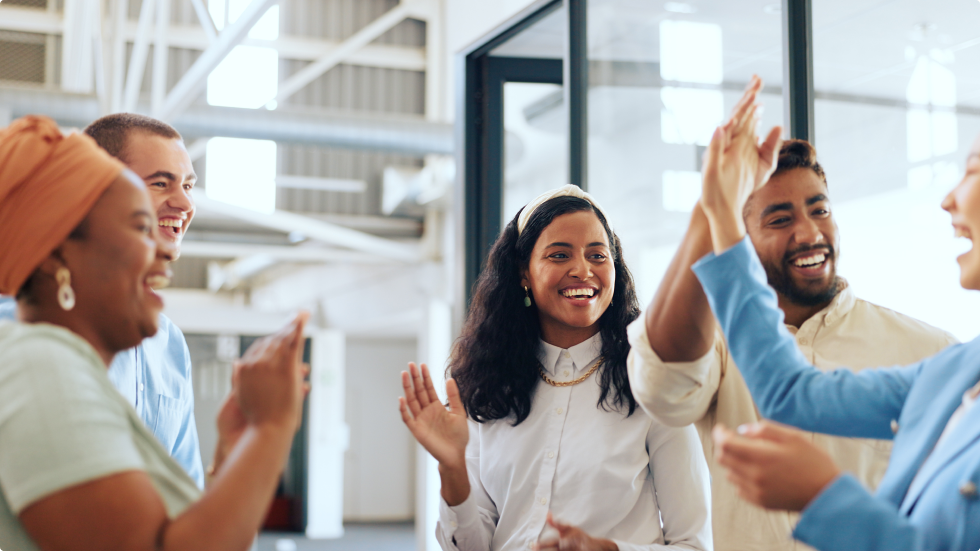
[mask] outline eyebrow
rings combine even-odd
[[[571,248],[574,246],[569,243],[561,242],[555,242],[550,244],[545,248],[554,247],[564,247]],[[603,242],[594,242],[588,244],[587,247],[604,246],[609,246]]]
[[[787,211],[792,210],[793,206],[792,202],[785,202],[767,206],[762,212],[761,217],[764,217],[774,212],[786,210]],[[818,194],[809,198],[805,202],[806,207],[817,203],[829,200],[825,194]]]
[[[159,178],[164,178],[171,181],[177,181],[182,180],[178,176],[170,172],[166,171],[158,171],[142,179],[149,180]],[[198,178],[196,174],[192,173],[187,178],[188,181],[196,181]]]

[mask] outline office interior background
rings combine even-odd
[[[399,374],[409,360],[428,362],[440,375],[465,314],[468,290],[495,235],[520,207],[540,192],[571,181],[594,193],[616,225],[644,305],[651,299],[684,230],[700,188],[700,160],[713,128],[723,120],[753,73],[765,78],[763,126],[783,124],[792,135],[812,139],[825,169],[842,239],[839,271],[861,297],[948,330],[963,341],[980,335],[980,295],[960,289],[955,257],[961,247],[938,203],[962,175],[964,158],[980,127],[980,5],[973,0],[258,0],[1,0],[0,5],[0,126],[29,113],[48,114],[65,127],[81,127],[110,112],[136,111],[164,119],[182,132],[198,174],[197,209],[166,297],[166,313],[186,334],[193,358],[197,417],[204,458],[211,457],[216,437],[212,420],[229,387],[231,364],[255,337],[273,331],[299,307],[314,313],[308,341],[313,387],[303,425],[258,547],[265,549],[434,549],[439,483],[433,462],[416,444],[398,416]]]

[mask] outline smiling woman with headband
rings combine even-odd
[[[202,550],[247,550],[273,494],[301,414],[304,370],[298,356],[305,317],[301,316],[278,335],[261,340],[236,364],[232,393],[219,416],[221,437],[232,443],[232,451],[204,496],[186,472],[173,460],[110,381],[106,369],[115,354],[154,334],[163,301],[152,289],[167,285],[173,248],[162,240],[144,182],[82,134],[63,136],[52,120],[41,117],[24,117],[0,133],[0,294],[16,295],[22,323],[0,322],[0,546],[4,551]]]
[[[493,246],[476,286],[468,317],[449,363],[449,410],[439,402],[426,366],[410,365],[410,373],[402,373],[405,396],[401,401],[402,418],[421,444],[439,461],[443,497],[437,534],[443,549],[465,551],[538,550],[711,550],[708,471],[695,429],[664,427],[638,410],[627,378],[626,361],[629,350],[626,328],[639,314],[635,291],[618,239],[594,198],[571,185],[543,194],[526,206],[506,227]]]

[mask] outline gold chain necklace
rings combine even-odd
[[[542,365],[539,362],[539,370],[541,378],[549,385],[557,387],[564,387],[576,385],[584,381],[594,373],[604,361],[604,357],[600,357],[593,366],[582,376],[576,380],[564,382],[557,382],[551,379],[547,375]]]

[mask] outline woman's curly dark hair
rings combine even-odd
[[[615,289],[611,304],[599,319],[605,363],[598,375],[601,392],[597,407],[625,410],[632,416],[637,406],[629,385],[626,362],[630,347],[627,337],[627,326],[639,316],[640,311],[632,277],[624,262],[620,241],[612,231],[602,213],[586,200],[567,195],[546,201],[532,215],[524,231],[518,237],[517,224],[518,214],[505,228],[492,247],[484,269],[476,283],[469,313],[461,335],[454,345],[447,372],[456,382],[469,417],[481,423],[514,415],[514,426],[528,418],[534,392],[539,382],[539,357],[540,327],[537,306],[525,307],[520,275],[528,266],[535,243],[545,228],[559,215],[581,211],[594,212],[608,234],[615,270]]]

